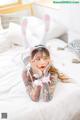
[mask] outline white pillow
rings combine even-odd
[[[67,45],[68,44],[63,41],[59,39],[53,39],[49,40],[46,44],[46,46],[50,47],[48,48],[53,48],[53,50],[57,50],[59,48],[65,48]]]
[[[18,24],[14,23],[10,23],[8,30],[7,37],[6,35],[7,40],[10,40],[11,42],[12,47],[13,45],[17,45],[24,46],[24,37],[21,30],[21,26]]]
[[[68,32],[68,42],[70,43],[75,40],[78,39],[76,40],[80,40],[80,33],[76,31],[70,30]]]
[[[62,24],[57,21],[53,18],[50,18],[49,29],[46,35],[46,39],[51,39],[60,37],[62,35],[67,32],[67,28]]]
[[[0,33],[0,52],[3,52],[7,50],[11,47],[11,43],[9,39],[7,41],[5,34],[6,34],[3,30],[3,33]]]

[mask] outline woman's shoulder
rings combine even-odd
[[[27,69],[24,68],[22,72],[22,76],[23,80],[26,80],[27,78]]]

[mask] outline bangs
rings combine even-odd
[[[39,52],[43,54],[44,52],[46,55],[46,56],[50,57],[50,55],[48,49],[42,46],[36,48],[35,46],[35,49],[32,50],[31,55],[31,60],[35,55],[36,54]]]

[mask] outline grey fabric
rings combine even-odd
[[[65,33],[58,37],[58,38],[66,43],[68,43],[68,33],[66,31]]]
[[[77,55],[77,56],[80,60],[80,40],[73,40],[72,42],[68,44],[68,49]]]

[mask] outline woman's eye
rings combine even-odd
[[[41,58],[36,58],[37,61],[41,60],[39,59]]]
[[[48,59],[48,57],[44,57],[44,60]]]

